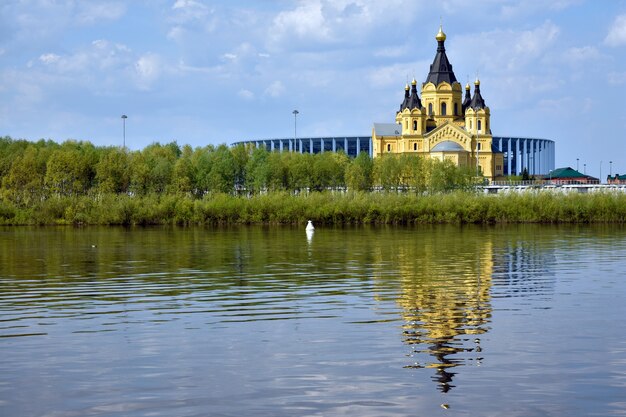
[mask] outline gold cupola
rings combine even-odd
[[[439,31],[436,36],[436,40],[439,42],[442,42],[446,40],[446,36],[442,29],[442,26],[440,25]]]

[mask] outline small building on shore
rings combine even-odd
[[[601,184],[599,179],[582,173],[570,167],[564,167],[562,168],[558,168],[551,171],[544,177],[544,181],[550,183],[559,185],[574,184]]]
[[[607,176],[607,184],[618,185],[626,185],[626,174],[618,175],[620,174],[615,174],[615,176]]]

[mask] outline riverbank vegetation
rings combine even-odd
[[[87,142],[68,141],[62,144],[43,140],[36,143],[0,137],[0,224],[109,224],[132,225],[165,224],[243,224],[258,223],[289,224],[302,223],[309,219],[319,224],[352,224],[375,223],[398,224],[435,223],[564,222],[626,222],[626,194],[563,195],[547,193],[530,193],[522,195],[487,196],[473,192],[476,176],[449,163],[409,156],[371,159],[366,153],[350,160],[345,154],[328,152],[318,154],[278,153],[256,148],[217,146],[193,148],[172,143],[163,145],[156,143],[138,151],[109,147],[97,147]]]

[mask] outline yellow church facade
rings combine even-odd
[[[442,160],[449,160],[458,166],[478,169],[485,178],[491,179],[503,175],[504,163],[504,156],[493,144],[493,138],[491,133],[490,110],[486,105],[480,91],[480,81],[475,79],[473,95],[467,83],[464,97],[461,85],[457,80],[445,51],[445,41],[446,37],[441,28],[436,36],[438,45],[436,55],[426,80],[421,87],[421,99],[417,89],[417,80],[413,80],[410,87],[406,84],[404,98],[396,114],[395,123],[374,123],[372,134],[372,156],[377,157],[387,154],[410,154]]]

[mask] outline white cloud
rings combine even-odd
[[[137,86],[141,89],[150,89],[152,83],[158,79],[161,73],[162,67],[161,59],[158,55],[151,53],[146,53],[139,58],[135,63],[134,68],[137,82]]]
[[[183,60],[178,62],[177,71],[180,73],[195,73],[214,74],[218,73],[221,67],[207,67],[193,66],[189,65]]]
[[[53,64],[59,62],[60,58],[60,56],[56,54],[52,53],[48,53],[46,54],[42,54],[39,58],[39,60],[45,64]]]
[[[548,21],[541,26],[533,30],[523,32],[518,36],[516,41],[513,46],[517,54],[523,54],[533,56],[537,56],[545,50],[555,39],[559,33],[559,27]]]
[[[381,87],[394,86],[398,87],[398,92],[404,85],[405,81],[410,82],[413,77],[421,78],[415,74],[416,69],[420,69],[420,75],[425,75],[423,69],[428,68],[431,62],[426,60],[411,63],[397,64],[379,67],[369,70],[367,77],[370,86],[377,87]]]
[[[475,69],[487,70],[496,73],[500,73],[504,70],[511,72],[526,72],[529,65],[536,65],[538,61],[545,57],[555,43],[561,29],[549,20],[541,25],[529,30],[522,31],[506,30],[495,30],[474,35],[455,37],[450,47],[450,55],[455,57],[454,62],[464,62],[473,65]]]
[[[341,42],[352,44],[358,44],[367,39],[370,44],[381,38],[379,30],[389,31],[389,27],[395,28],[413,21],[417,10],[421,6],[416,2],[409,2],[398,0],[375,1],[371,0],[300,0],[295,8],[278,13],[269,27],[268,43],[271,48],[290,46],[299,43],[309,48],[314,44],[329,44]]]
[[[15,115],[28,114],[32,114],[33,109],[44,103],[50,94],[47,87],[51,81],[56,81],[46,74],[42,74],[35,71],[14,70],[12,69],[0,72],[0,90],[4,90],[3,94],[6,98],[10,97],[11,107],[18,113]]]
[[[544,0],[528,0],[512,3],[506,0],[502,0],[501,3],[503,3],[500,9],[500,13],[503,18],[511,19],[515,19],[534,14],[544,12],[546,9],[556,11],[560,11],[580,3],[582,0],[552,0],[548,2]]]
[[[544,14],[546,10],[555,11],[560,11],[581,3],[584,0],[552,0],[548,2],[544,0],[526,0],[522,1],[508,0],[483,0],[479,1],[455,0],[441,0],[440,3],[446,15],[453,15],[453,14],[465,16],[469,15],[480,16],[488,15],[494,17],[499,17],[506,20],[518,19],[537,14]],[[446,21],[444,16],[444,27]]]
[[[608,74],[608,80],[609,84],[615,85],[619,85],[626,84],[626,72],[612,72]]]
[[[259,57],[259,55],[251,44],[244,42],[236,47],[233,51],[228,52],[221,55],[220,58],[223,61],[231,63],[244,64],[248,64],[250,61],[250,59],[255,59]]]
[[[265,89],[265,94],[275,98],[280,96],[285,92],[285,88],[282,82],[278,80],[277,80],[273,82]]]
[[[178,26],[178,25],[173,27],[169,30],[167,34],[167,38],[178,42],[182,41],[186,33],[186,31],[182,26]]]
[[[563,53],[563,57],[564,61],[575,65],[580,64],[586,61],[597,60],[601,59],[602,55],[597,48],[590,46],[585,46],[581,47],[572,47],[568,49]]]
[[[124,4],[116,2],[92,2],[84,1],[78,3],[78,9],[76,17],[78,22],[81,24],[90,24],[97,23],[103,20],[117,20],[125,14],[126,8]]]
[[[406,56],[410,54],[408,45],[403,45],[399,46],[387,46],[374,50],[373,56],[377,57],[386,58],[398,58]]]
[[[175,13],[175,20],[182,23],[198,20],[205,20],[213,11],[203,3],[196,0],[177,0],[172,7],[172,9]]]
[[[616,17],[605,39],[605,43],[610,46],[617,46],[626,45],[626,14],[623,14]]]
[[[271,32],[274,39],[279,39],[283,37],[294,36],[301,38],[311,38],[317,40],[331,40],[331,31],[322,12],[322,5],[321,1],[307,1],[302,3],[295,9],[281,12],[274,19]]]
[[[115,44],[101,39],[93,41],[89,47],[85,47],[78,50],[72,54],[61,55],[53,53],[46,53],[39,56],[38,60],[45,65],[49,72],[53,72],[62,75],[66,75],[71,74],[76,77],[78,82],[81,78],[89,78],[97,71],[114,69],[123,67],[130,64],[131,60],[131,50],[126,45],[120,44]]]
[[[238,91],[237,95],[241,98],[245,100],[253,100],[254,98],[254,93],[251,91],[246,89],[242,89]]]
[[[572,111],[585,113],[591,110],[593,102],[590,98],[581,99],[580,97],[576,97],[566,96],[567,97],[540,99],[537,105],[539,109],[546,113],[554,115],[559,115],[571,113]]]

